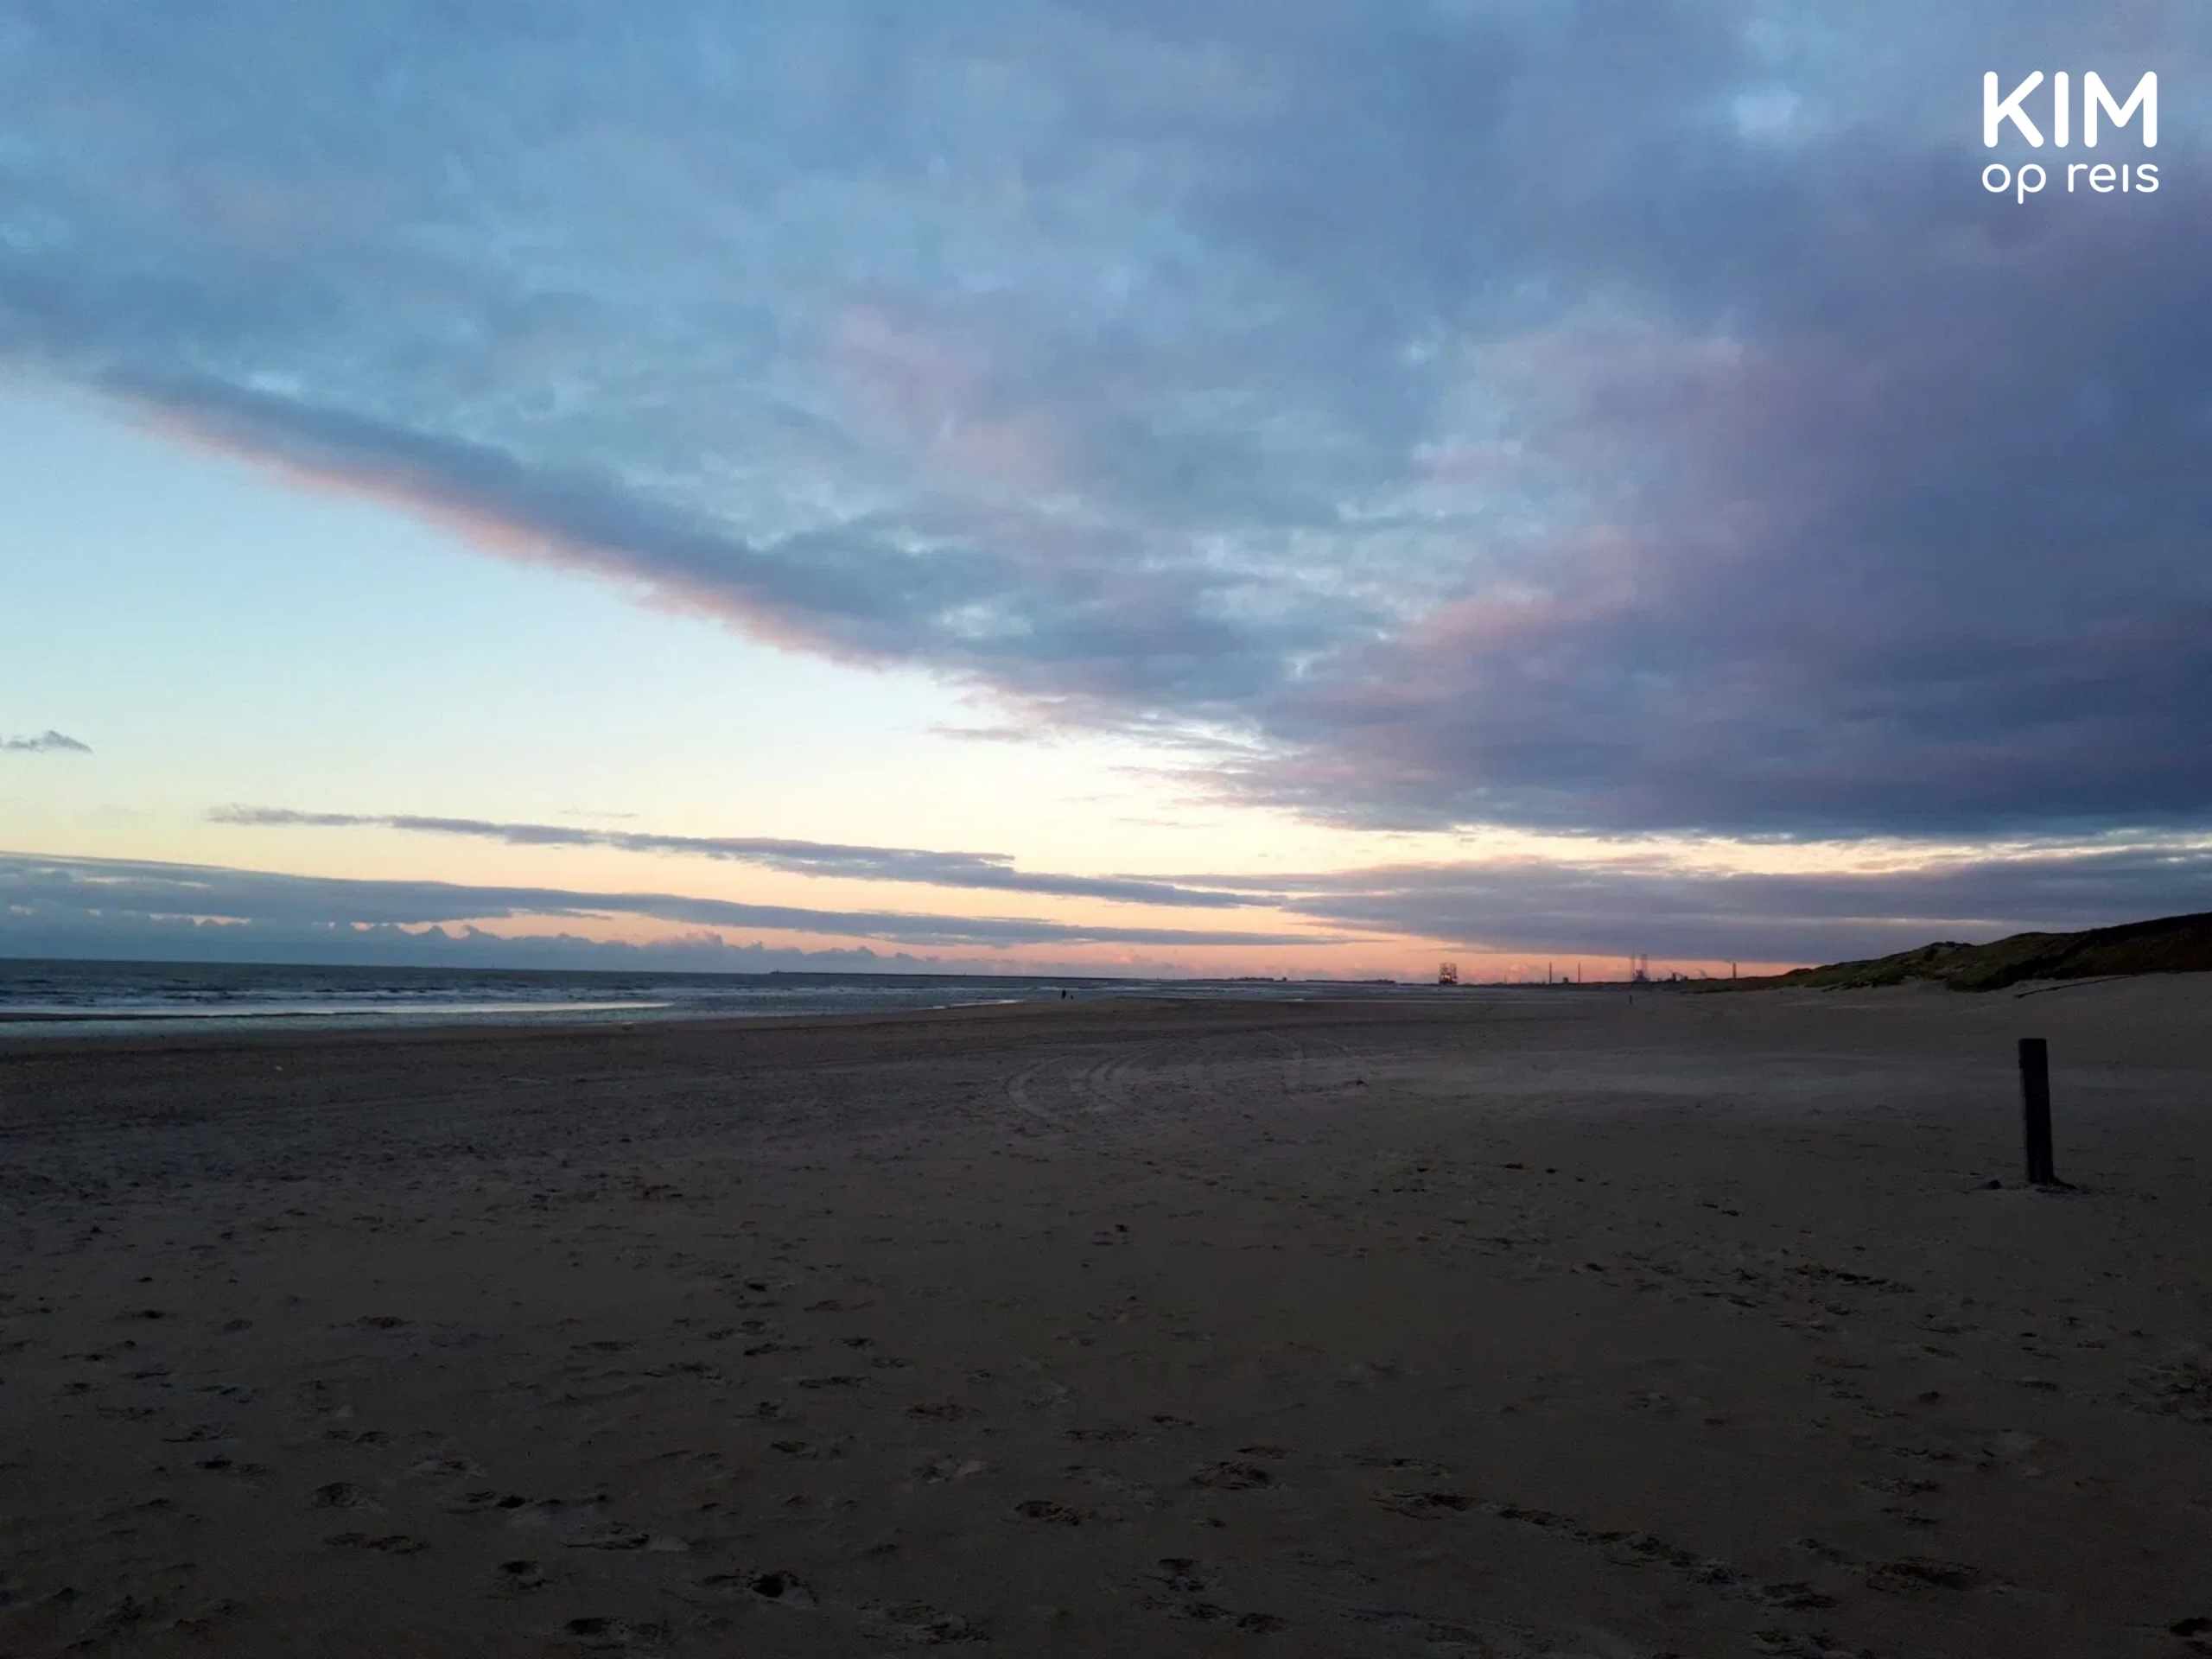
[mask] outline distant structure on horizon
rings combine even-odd
[[[1647,954],[1632,957],[1630,982],[1638,984],[1649,983],[1649,957]]]
[[[1456,962],[1446,961],[1440,964],[1436,982],[1440,986],[1457,986],[1459,982],[1459,969]]]

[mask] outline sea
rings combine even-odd
[[[1324,982],[1150,980],[1082,977],[913,974],[641,972],[54,960],[0,958],[0,1033],[81,1036],[149,1028],[273,1020],[309,1024],[592,1023],[712,1017],[758,1017],[912,1011],[1104,996],[1309,996],[1325,990],[1378,989],[1373,982],[1355,988]]]

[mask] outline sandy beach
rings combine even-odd
[[[1974,997],[1932,989],[1699,996],[1567,991],[1367,1004],[1097,1003],[810,1023],[645,1023],[632,1030],[0,1036],[0,1166],[8,1245],[0,1311],[0,1653],[882,1655],[944,1644],[1012,1655],[1788,1656],[2212,1654],[2212,978],[2198,975]],[[2022,1187],[2014,1039],[2050,1039],[2063,1194]]]

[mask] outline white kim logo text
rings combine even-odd
[[[2101,117],[2115,135],[2139,116],[2141,147],[2155,149],[2158,141],[2158,78],[2155,73],[2144,73],[2124,102],[2116,99],[2102,77],[2093,70],[2079,77],[2081,145],[2093,150],[2099,145]],[[2033,98],[2048,79],[2037,70],[2005,93],[1995,71],[1983,77],[1982,135],[1985,148],[1998,147],[2007,123],[2031,148],[2041,150],[2047,142]],[[2069,194],[2084,188],[2101,195],[2115,192],[2152,194],[2158,188],[2158,168],[2152,162],[2113,163],[2076,162],[2063,166],[2064,188]],[[2031,162],[2015,168],[1994,162],[1981,171],[1982,188],[1993,194],[2013,194],[2018,203],[2042,192],[2051,181],[2043,165]],[[2061,70],[2048,78],[2050,87],[2047,119],[2051,147],[2063,150],[2073,143],[2075,78]]]

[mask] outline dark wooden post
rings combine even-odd
[[[2032,1185],[2045,1186],[2056,1185],[2053,1159],[2047,1043],[2042,1038],[2024,1038],[2018,1039],[2018,1058],[2022,1088],[2027,1179]]]

